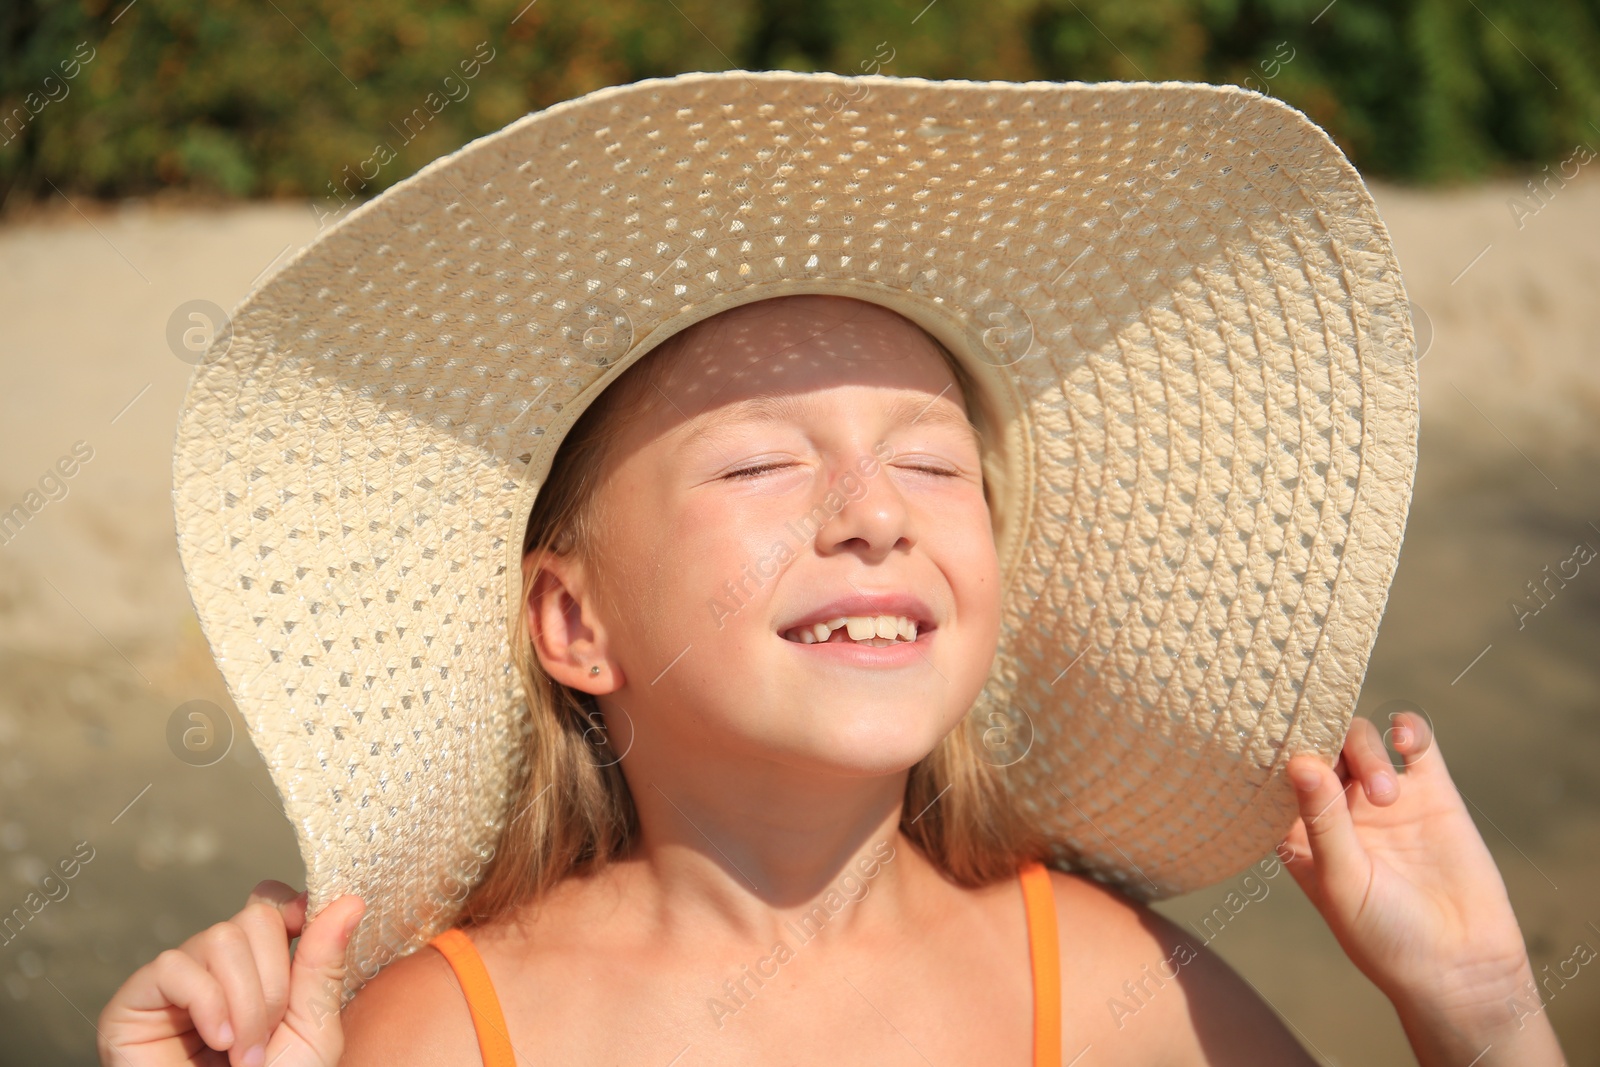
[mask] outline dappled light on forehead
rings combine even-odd
[[[945,394],[961,407],[964,400],[932,339],[913,322],[882,306],[844,297],[800,294],[738,306],[695,325],[665,342],[651,357],[668,361],[660,387],[685,419],[757,393],[770,394],[819,387],[818,371],[827,370],[826,385],[862,384],[904,388],[930,388],[930,396],[949,386]]]
[[[805,395],[762,395],[734,404],[722,406],[691,433],[688,438],[711,435],[739,424],[804,420],[815,408]],[[951,389],[941,394],[901,394],[885,408],[885,422],[888,426],[902,428],[917,424],[954,430],[967,437],[975,448],[981,449],[981,435],[964,415],[938,403],[940,396],[950,397],[955,391]],[[954,399],[959,405],[959,393]]]

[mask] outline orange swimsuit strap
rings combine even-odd
[[[435,937],[428,943],[441,952],[454,970],[467,1000],[485,1067],[516,1067],[516,1061],[499,1001],[481,957],[469,937],[460,928],[453,928]]]
[[[1053,888],[1047,869],[1036,860],[1023,865],[1019,872],[1025,902],[1033,979],[1035,1013],[1033,1046],[1035,1067],[1061,1067],[1062,1033],[1059,945]]]
[[[1062,1029],[1058,938],[1054,896],[1047,869],[1035,860],[1019,869],[1027,922],[1034,994],[1033,1067],[1060,1067]],[[451,929],[435,937],[428,943],[439,951],[451,965],[463,990],[475,1028],[484,1067],[517,1067],[501,1007],[482,959],[469,937],[461,929]]]

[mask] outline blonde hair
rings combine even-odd
[[[464,902],[461,925],[489,923],[543,894],[568,876],[593,873],[631,849],[639,830],[637,812],[595,697],[553,680],[533,652],[525,606],[539,573],[537,565],[525,568],[522,599],[512,625],[514,658],[527,700],[527,731],[506,825],[486,875]],[[1049,858],[1057,846],[1038,831],[1007,789],[1003,770],[981,756],[977,725],[970,714],[909,772],[899,830],[936,866],[959,885],[975,887],[1011,877],[1025,860]],[[655,387],[689,330],[675,335],[618,377],[577,420],[557,452],[531,512],[525,532],[524,552],[574,556],[589,574],[599,574],[600,521],[596,504],[612,445],[631,410]],[[921,331],[949,366],[976,427],[983,433],[970,375],[936,337]]]

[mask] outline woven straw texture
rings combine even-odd
[[[195,373],[177,437],[174,492],[182,557],[203,630],[299,836],[315,910],[346,891],[370,905],[349,950],[353,983],[449,926],[503,828],[524,709],[508,646],[523,525],[561,436],[605,384],[666,336],[734,304],[795,292],[833,292],[879,302],[923,324],[975,372],[995,431],[985,445],[1004,583],[1001,648],[977,708],[988,749],[1044,825],[1071,843],[1078,862],[1139,898],[1161,898],[1231,876],[1273,847],[1295,817],[1282,765],[1297,750],[1335,757],[1349,723],[1399,551],[1415,459],[1417,377],[1409,309],[1387,234],[1358,175],[1320,129],[1281,102],[1230,87],[1183,84],[985,83],[738,71],[658,79],[600,91],[525,117],[433,164],[345,217],[249,295]]]

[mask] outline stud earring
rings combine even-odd
[[[592,675],[597,675],[601,672],[601,667],[597,664],[591,666],[589,672]]]

